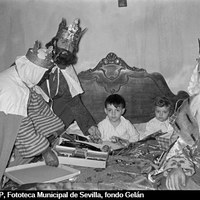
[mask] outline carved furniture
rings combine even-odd
[[[167,96],[172,102],[174,106],[178,99],[179,100],[187,98],[188,96],[187,92],[183,91],[179,91],[178,94],[174,94],[170,89],[167,84],[164,78],[161,74],[156,72],[152,73],[148,73],[145,69],[135,67],[131,67],[122,59],[112,52],[110,52],[106,57],[101,59],[101,60],[94,69],[88,69],[87,71],[83,71],[78,74],[79,79],[85,92],[82,95],[82,100],[85,105],[92,115],[97,122],[98,122],[105,118],[104,109],[104,102],[107,96],[113,93],[117,93],[121,95],[125,98],[126,102],[126,112],[124,116],[128,119],[133,123],[144,123],[154,117],[154,101],[157,96]]]

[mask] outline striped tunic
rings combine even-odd
[[[28,111],[28,116],[22,119],[22,120],[17,138],[15,143],[16,147],[21,155],[22,157],[26,158],[35,156],[41,154],[49,145],[47,138],[49,136],[56,131],[64,127],[64,125],[62,121],[50,110],[50,108],[47,103],[43,100],[42,96],[38,94],[32,90],[30,90],[30,96],[28,104],[27,113]]]

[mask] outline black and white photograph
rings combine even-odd
[[[118,198],[145,198],[158,191],[187,190],[200,190],[200,22],[200,0],[194,0],[9,0],[0,0],[0,187],[0,198],[93,198],[103,199]]]

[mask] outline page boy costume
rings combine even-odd
[[[25,56],[17,57],[14,65],[0,73],[0,146],[0,180],[1,180],[6,167],[7,167],[14,147],[16,151],[14,165],[29,162],[34,156],[39,155],[45,152],[46,154],[50,145],[47,137],[64,128],[64,124],[62,122],[51,110],[40,94],[38,94],[34,91],[34,87],[40,80],[48,69],[52,68],[54,64],[52,60],[52,49],[42,49],[40,43],[36,40],[34,47],[29,49]],[[51,155],[47,154],[45,155],[51,157]]]

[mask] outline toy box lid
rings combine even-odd
[[[71,165],[87,167],[98,168],[106,168],[107,161],[109,154],[108,156],[108,152],[103,152],[93,151],[86,149],[80,149],[69,147],[65,147],[57,145],[55,148],[58,154],[59,163],[67,165]]]
[[[75,176],[80,174],[80,171],[67,166],[63,165],[60,164],[58,167],[54,167],[48,166],[43,162],[38,162],[36,163],[35,163],[20,165],[7,168],[6,169],[4,174],[9,178],[19,184],[34,183],[38,182],[40,183],[55,182],[59,182],[68,179],[72,178]]]

